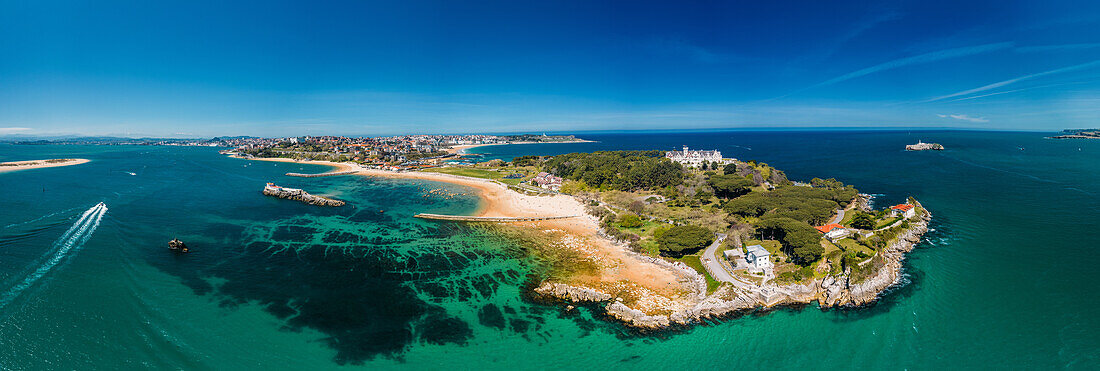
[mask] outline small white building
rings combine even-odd
[[[893,216],[898,217],[902,217],[907,219],[915,216],[915,209],[914,205],[908,204],[900,204],[891,207],[891,211]]]
[[[747,252],[745,258],[747,262],[757,269],[761,269],[761,270],[773,267],[773,264],[770,259],[770,253],[760,245],[753,245],[746,248]]]
[[[721,152],[717,150],[689,150],[688,146],[683,146],[683,151],[670,151],[666,152],[666,158],[686,166],[694,167],[698,167],[705,161],[712,163],[724,164],[729,162],[729,160],[722,158]]]
[[[824,234],[824,236],[828,241],[833,242],[848,237],[853,234],[853,230],[846,228],[839,224],[827,224],[829,225],[819,226],[814,228]]]

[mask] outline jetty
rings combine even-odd
[[[289,172],[285,174],[286,176],[303,177],[310,178],[315,177],[319,177],[334,176],[343,175],[354,174],[359,172],[359,170],[350,170],[348,171],[344,171],[332,172],[313,174],[308,174]]]
[[[921,141],[919,139],[917,144],[906,145],[905,148],[908,151],[938,150],[944,150],[944,146],[940,144],[936,143],[924,143]]]
[[[495,217],[473,216],[467,216],[447,215],[424,213],[420,213],[413,216],[417,218],[439,220],[461,221],[482,222],[516,222],[537,221],[562,219],[578,217],[579,215],[556,216],[538,217]]]
[[[263,191],[264,195],[299,201],[318,206],[332,206],[336,207],[345,205],[345,201],[336,200],[320,196],[312,195],[300,189],[282,187],[268,182]]]

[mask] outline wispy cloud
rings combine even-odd
[[[941,118],[948,118],[970,122],[975,123],[986,123],[990,121],[983,117],[972,117],[967,115],[961,114],[951,114],[949,115],[941,114],[936,115]]]
[[[936,51],[909,57],[897,59],[862,69],[830,79],[812,86],[807,89],[825,86],[834,84],[875,73],[912,65],[922,64],[986,53],[1007,49],[1013,47],[1013,42],[1003,42],[1001,43],[996,43],[950,49]]]
[[[31,128],[19,127],[0,127],[0,134],[10,134],[22,132],[30,131],[32,130]]]
[[[979,87],[958,92],[942,96],[934,97],[923,102],[930,102],[962,96],[994,89],[1015,83],[1040,77],[1068,72],[1095,67],[1100,66],[1100,60],[1085,63],[1022,76],[990,84]]]
[[[1100,43],[1082,43],[1078,44],[1069,44],[1047,45],[1020,47],[1013,50],[1024,53],[1033,52],[1043,52],[1069,50],[1079,50],[1100,48]]]
[[[894,11],[881,13],[861,20],[852,24],[847,31],[842,33],[832,40],[828,41],[822,43],[823,48],[820,53],[810,55],[804,58],[807,62],[816,63],[829,59],[839,51],[852,40],[883,23],[895,20],[902,18],[902,14]]]

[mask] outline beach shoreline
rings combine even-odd
[[[12,171],[43,168],[69,166],[83,164],[91,161],[87,159],[43,159],[41,160],[33,160],[4,162],[0,162],[0,173]]]
[[[245,160],[252,160],[270,162],[293,163],[332,166],[334,169],[328,172],[358,171],[362,169],[359,165],[352,163],[343,163],[327,161],[313,160],[299,160],[287,158],[272,158],[268,157],[264,158],[256,157],[244,157],[236,155],[230,155],[228,157]]]

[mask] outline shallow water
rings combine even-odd
[[[217,154],[217,149],[125,146],[0,146],[0,161],[61,157],[90,158],[89,164],[0,174],[0,186],[11,196],[0,201],[0,296],[0,367],[15,368],[149,367],[154,368],[471,368],[481,366],[521,369],[585,365],[615,368],[757,367],[878,368],[1099,367],[1098,304],[1088,281],[1100,260],[1100,141],[1044,140],[1041,133],[947,132],[738,132],[581,135],[598,143],[495,146],[472,149],[488,158],[612,149],[718,148],[728,157],[765,161],[797,180],[831,176],[879,196],[880,207],[914,195],[934,213],[933,229],[906,263],[906,283],[869,308],[853,310],[783,309],[655,336],[640,336],[593,317],[587,309],[566,313],[560,307],[523,301],[521,291],[527,275],[540,272],[518,243],[484,230],[411,218],[417,212],[458,213],[474,211],[478,201],[468,188],[432,182],[358,177],[293,178],[281,175],[287,171],[320,172],[325,167],[231,159]],[[260,195],[267,180],[348,201],[348,207],[326,209]],[[947,152],[903,152],[903,145],[919,139],[943,143]],[[186,241],[194,253],[175,256],[164,245],[173,237]],[[80,217],[101,202],[107,207],[95,229]],[[435,187],[468,194],[450,198],[426,194]]]

